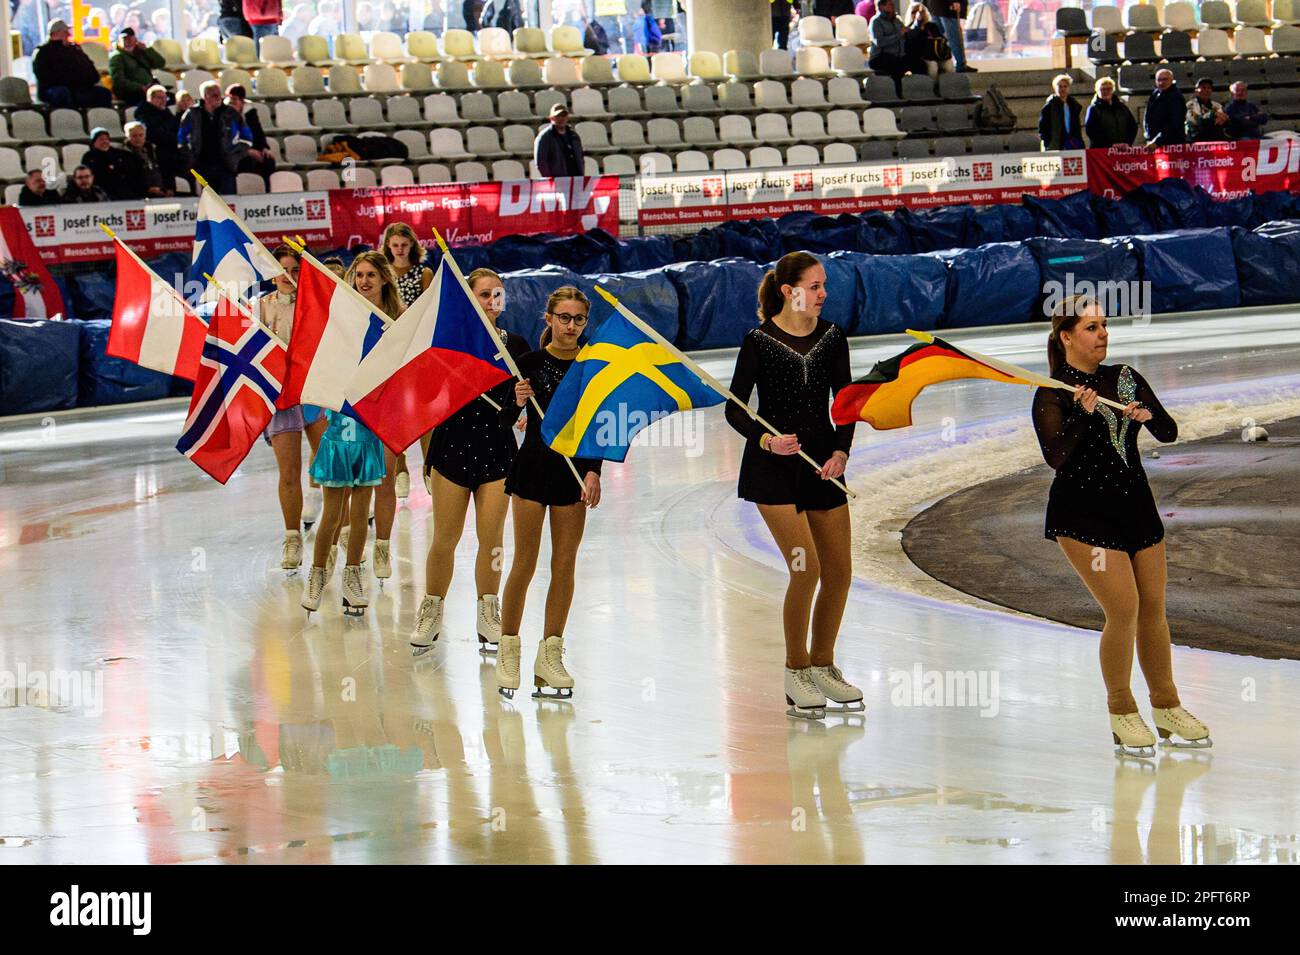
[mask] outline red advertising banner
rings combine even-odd
[[[1300,192],[1300,141],[1284,139],[1187,144],[1149,151],[1141,148],[1118,148],[1088,151],[1087,174],[1089,188],[1094,194],[1117,199],[1145,184],[1169,178],[1181,178],[1202,188],[1218,201],[1229,201],[1253,193],[1276,191]]]
[[[512,182],[490,182],[229,197],[230,204],[260,239],[273,248],[284,235],[301,236],[309,247],[324,249],[376,244],[387,223],[400,220],[411,224],[423,244],[432,245],[432,227],[436,226],[451,245],[492,241],[505,235],[541,233],[574,234],[599,227],[617,236],[619,228],[619,181],[617,176]],[[137,253],[146,257],[172,252],[192,252],[198,200],[189,198],[28,208],[18,210],[42,261],[49,264],[109,260],[114,248],[99,226],[110,226]]]
[[[506,235],[546,233],[573,234],[600,228],[616,236],[619,230],[619,179],[615,176],[498,182],[460,183],[377,189],[337,190],[330,193],[332,229],[338,245],[350,248],[357,244],[376,245],[387,223],[401,221],[412,226],[422,244],[432,245],[432,229],[436,227],[451,246],[491,242]]]

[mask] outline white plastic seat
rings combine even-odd
[[[859,115],[857,111],[845,109],[835,109],[825,115],[827,137],[831,139],[858,139],[863,137]]]
[[[611,61],[607,57],[599,56],[591,56],[582,60],[580,70],[582,82],[589,86],[605,86],[612,85],[618,82],[614,76]]]
[[[251,90],[253,86],[252,75],[249,71],[241,67],[230,67],[221,71],[218,77],[218,81],[223,91],[233,85],[242,85],[247,90]]]
[[[388,98],[385,104],[385,111],[389,122],[399,129],[417,130],[427,125],[423,115],[422,100],[414,96],[397,96]]]
[[[423,101],[424,117],[426,122],[432,125],[441,126],[462,126],[468,124],[459,114],[456,101],[451,95],[444,93],[437,93],[426,96]]]
[[[649,120],[646,126],[646,140],[649,145],[674,148],[680,147],[683,143],[681,129],[676,121],[668,118],[657,117]]]
[[[392,65],[385,63],[373,63],[365,67],[363,86],[368,93],[391,94],[400,92],[402,88],[396,70]]]
[[[747,82],[761,78],[762,74],[758,59],[752,51],[746,50],[729,50],[724,53],[723,60],[723,66],[725,74],[736,81]]]
[[[568,57],[581,58],[591,55],[595,52],[583,45],[583,35],[576,27],[567,25],[552,26],[550,37],[550,47],[556,53]]]
[[[534,59],[517,59],[510,62],[508,70],[509,81],[516,89],[538,88],[546,85],[539,63]]]
[[[384,117],[383,101],[376,97],[356,97],[348,100],[348,110],[352,123],[363,130],[387,132],[392,129],[392,124]]]
[[[787,143],[793,141],[786,118],[783,114],[770,113],[762,113],[755,118],[755,135],[760,143]]]
[[[200,88],[204,83],[215,80],[214,74],[206,69],[194,68],[184,72],[180,79],[180,86],[192,94],[196,99],[200,99]]]
[[[430,134],[430,155],[440,160],[466,160],[471,158],[471,154],[466,151],[463,135],[459,129],[434,128]]]
[[[1225,31],[1213,28],[1204,28],[1199,31],[1197,39],[1197,53],[1201,56],[1209,58],[1229,57],[1233,55],[1228,35]]]
[[[798,78],[791,84],[791,102],[794,106],[809,109],[823,109],[828,107],[825,88],[818,80],[807,78]]]
[[[297,59],[301,64],[325,67],[334,65],[338,62],[330,54],[328,42],[324,37],[311,34],[306,34],[298,39],[297,50]]]
[[[284,160],[287,164],[297,166],[320,165],[320,152],[319,145],[315,137],[299,134],[293,134],[285,137],[282,144],[283,148]]]
[[[534,94],[533,116],[546,121],[549,117],[550,109],[557,104],[561,104],[569,109],[569,101],[564,91],[552,89],[543,89]]]
[[[345,188],[378,188],[378,182],[375,170],[366,166],[354,165],[345,170],[342,177],[345,181]]]
[[[855,14],[844,14],[837,17],[834,22],[835,36],[843,46],[860,46],[870,44],[871,40],[868,20]]]
[[[860,108],[865,107],[866,103],[861,94],[861,86],[854,79],[847,77],[837,77],[829,81],[827,85],[828,102],[834,106],[856,107]]]
[[[765,168],[780,167],[785,163],[780,150],[770,146],[759,146],[750,151],[748,163],[749,168]]]
[[[1262,30],[1253,26],[1242,26],[1237,29],[1232,38],[1235,51],[1239,56],[1267,56],[1269,52],[1266,36]]]
[[[711,158],[712,168],[716,170],[733,169],[745,169],[748,165],[745,153],[738,149],[728,147],[714,151]]]
[[[222,49],[222,60],[229,65],[249,69],[254,69],[260,67],[263,61],[259,59],[255,42],[251,37],[240,36],[236,35],[227,38]]]
[[[61,173],[61,158],[59,152],[51,146],[43,144],[25,146],[23,158],[24,165],[27,170],[40,169],[45,173],[47,180],[53,177],[57,178]],[[80,164],[80,157],[76,157],[75,164]],[[81,152],[83,155],[86,150],[83,143]]]
[[[9,182],[25,179],[25,173],[19,153],[15,149],[8,147],[0,147],[0,180]]]
[[[427,63],[417,62],[410,62],[402,65],[400,75],[400,85],[402,89],[412,93],[422,93],[431,91],[435,89],[435,85],[431,67]]]
[[[659,82],[677,85],[691,82],[691,78],[686,72],[683,54],[676,52],[661,52],[653,56],[651,61],[652,75]]]
[[[645,89],[643,93],[645,110],[653,116],[661,116],[680,115],[685,112],[682,108],[678,100],[676,88],[671,86],[653,86]]]
[[[454,169],[456,182],[481,182],[488,181],[489,177],[487,168],[483,163],[471,160],[456,163]]]
[[[754,136],[751,122],[749,116],[728,114],[720,117],[718,131],[720,141],[735,145],[747,145],[757,142]]]
[[[417,170],[418,183],[422,185],[429,184],[448,183],[452,181],[452,176],[450,168],[444,164],[436,163],[426,163],[420,165]]]
[[[442,50],[444,57],[464,62],[471,62],[480,59],[475,46],[473,34],[463,29],[446,29],[442,36]]]
[[[289,76],[281,68],[268,66],[257,71],[253,78],[252,95],[262,100],[294,97],[295,93],[290,86]]]
[[[342,188],[338,172],[332,169],[313,169],[306,172],[306,191],[325,191]]]
[[[617,153],[604,156],[603,171],[605,175],[628,176],[633,176],[637,174],[637,165],[633,158],[624,154]]]
[[[613,146],[622,150],[646,148],[645,130],[641,123],[633,120],[614,120],[610,126],[610,141]]]
[[[45,118],[42,114],[34,110],[18,110],[10,113],[9,118],[13,137],[20,142],[29,143],[38,143],[51,142],[52,138],[47,130]]]
[[[1235,20],[1239,25],[1251,27],[1269,27],[1273,26],[1273,20],[1267,13],[1265,0],[1237,0],[1235,11]]]
[[[277,170],[270,175],[270,193],[291,193],[304,191],[304,183],[301,176],[296,171],[282,170]]]
[[[863,111],[862,118],[864,135],[874,138],[901,138],[904,134],[898,129],[895,115],[891,110],[881,107],[873,107]]]
[[[713,88],[706,84],[700,83],[685,86],[681,88],[681,106],[689,113],[716,113],[721,111],[714,96]]]
[[[436,68],[435,77],[435,83],[438,88],[443,90],[460,91],[471,89],[471,85],[468,70],[464,62],[448,60],[439,63]]]
[[[711,167],[708,155],[701,151],[695,150],[684,150],[676,153],[676,168],[678,172],[691,172],[706,171]]]
[[[521,120],[532,121],[535,117],[532,104],[527,94],[521,91],[513,90],[506,90],[498,93],[496,103],[497,112],[500,118],[506,120]]]
[[[831,20],[826,17],[813,15],[800,18],[798,25],[800,38],[802,47],[831,47],[839,45],[839,41],[834,36]]]
[[[863,76],[870,72],[866,62],[865,56],[858,46],[844,46],[832,49],[830,65],[832,71],[846,77]]]
[[[471,81],[475,88],[500,90],[509,89],[510,85],[506,75],[505,65],[499,60],[485,59],[474,63],[471,75]]]
[[[582,80],[580,75],[577,61],[566,56],[555,56],[543,61],[543,78],[547,85],[554,87],[574,87],[582,85]]]
[[[518,57],[545,59],[549,57],[552,52],[548,47],[545,32],[535,27],[518,27],[513,32],[513,53]]]
[[[80,112],[74,109],[58,108],[51,110],[49,118],[49,130],[51,138],[57,141],[74,141],[84,143],[88,138],[88,131],[84,120]]]
[[[729,82],[717,85],[716,89],[719,105],[722,110],[729,113],[744,112],[752,112],[756,108],[752,102],[750,85],[742,82]]]
[[[80,164],[88,149],[85,142],[64,144],[59,151],[59,161],[54,169],[56,173],[60,169],[71,172]]]
[[[262,62],[270,66],[290,67],[299,64],[292,42],[288,38],[277,35],[270,35],[262,37],[258,54]]]
[[[527,171],[522,163],[514,159],[501,159],[493,162],[491,166],[491,176],[494,181],[521,181],[528,178]]]
[[[820,164],[821,157],[817,147],[805,144],[799,144],[787,148],[785,165],[793,167],[814,167]]]
[[[822,113],[810,111],[800,111],[794,113],[790,118],[790,135],[797,141],[806,143],[811,142],[822,142],[828,138]]]
[[[858,161],[856,148],[851,144],[842,142],[832,142],[823,147],[822,162],[827,165],[848,164],[854,164]]]
[[[618,77],[621,82],[642,85],[647,85],[655,82],[650,70],[650,65],[645,56],[638,54],[626,53],[619,56],[616,64]]]
[[[477,40],[478,52],[481,57],[507,60],[514,57],[514,53],[510,34],[506,30],[496,27],[484,27],[477,32]]]
[[[1187,0],[1174,0],[1165,4],[1164,9],[1165,24],[1170,30],[1185,31],[1195,31],[1198,27],[1197,15],[1195,5]]]
[[[688,74],[700,82],[711,83],[725,82],[726,78],[723,68],[721,57],[716,53],[709,51],[698,51],[690,54],[688,61]]]
[[[785,84],[772,80],[763,80],[755,84],[753,89],[755,106],[766,111],[790,109],[792,105],[788,99]]]
[[[389,165],[381,168],[379,174],[380,185],[384,187],[402,187],[415,185],[413,173],[409,167],[402,165]]]
[[[186,57],[186,61],[192,66],[214,71],[219,70],[222,65],[222,59],[220,45],[215,39],[198,37],[189,41]]]
[[[823,77],[833,74],[829,55],[826,49],[818,47],[810,47],[798,50],[796,54],[795,73],[805,77]]]
[[[486,93],[476,92],[462,95],[460,102],[460,111],[462,118],[471,124],[492,124],[498,121],[493,98]]]
[[[349,121],[343,101],[338,99],[318,99],[312,104],[311,115],[313,124],[322,129],[332,131],[342,131],[356,129],[356,125]]]
[[[428,140],[423,132],[408,128],[395,130],[392,137],[407,146],[408,160],[417,161],[429,157]]]
[[[607,118],[613,115],[606,110],[604,97],[599,90],[584,87],[573,90],[570,97],[572,114],[577,117],[588,118]]]
[[[1091,12],[1089,22],[1093,31],[1103,32],[1109,34],[1122,34],[1127,32],[1119,8],[1115,6],[1094,6]]]
[[[1278,24],[1285,25],[1300,25],[1300,0],[1274,0],[1273,7],[1273,17]]]
[[[502,149],[508,154],[514,156],[532,156],[534,143],[537,134],[534,127],[520,124],[512,124],[504,127],[501,132],[502,142]]]
[[[655,175],[672,173],[674,169],[671,157],[665,153],[653,151],[644,153],[638,157],[638,164],[641,175]]]
[[[351,65],[340,64],[330,67],[328,74],[328,85],[329,93],[334,96],[358,96],[364,93],[361,82],[361,74]]]
[[[647,111],[643,106],[640,92],[634,87],[616,87],[608,91],[607,98],[609,112],[618,117],[647,116]]]
[[[608,140],[608,131],[604,124],[596,121],[580,121],[574,124],[574,129],[582,142],[584,153],[595,153],[608,152],[613,148]]]
[[[261,175],[253,173],[238,173],[236,183],[236,195],[246,195],[267,194],[266,182]]]
[[[717,130],[712,119],[708,117],[693,116],[685,118],[682,129],[684,141],[689,145],[717,146],[721,144]]]
[[[388,31],[377,31],[371,34],[369,50],[370,56],[377,61],[400,65],[411,62],[417,59],[404,50],[401,38],[395,33]]]
[[[157,38],[150,45],[151,49],[160,54],[164,59],[163,69],[173,73],[182,71],[189,65],[186,60],[184,49],[178,41],[168,38]]]
[[[436,35],[429,31],[420,30],[407,33],[405,39],[407,53],[412,59],[426,63],[435,63],[442,62],[446,58],[439,47]]]
[[[1271,36],[1271,47],[1273,52],[1283,55],[1295,56],[1300,53],[1300,27],[1283,25],[1274,29]]]
[[[784,50],[772,49],[774,50],[763,50],[759,56],[759,66],[761,74],[766,78],[783,79],[794,77],[794,72],[790,54]]]
[[[466,131],[465,145],[466,151],[475,158],[492,160],[507,157],[507,153],[502,149],[498,132],[494,127],[472,126]]]
[[[290,131],[319,131],[320,128],[311,122],[306,105],[302,103],[290,100],[277,102],[275,106],[275,126],[280,129]]]

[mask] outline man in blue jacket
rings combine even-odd
[[[1148,147],[1162,147],[1186,143],[1185,123],[1186,117],[1186,104],[1182,92],[1178,89],[1171,70],[1161,68],[1155,75],[1155,88],[1148,100],[1143,121],[1144,137]]]
[[[1269,117],[1255,104],[1247,101],[1248,87],[1245,82],[1237,81],[1230,86],[1231,99],[1224,109],[1229,118],[1226,128],[1229,139],[1236,140],[1240,139],[1257,140],[1262,137],[1262,126],[1269,121]]]

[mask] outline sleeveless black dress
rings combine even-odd
[[[506,493],[551,506],[566,506],[580,502],[582,489],[574,477],[565,458],[545,444],[540,433],[541,421],[531,401],[525,407],[527,418],[524,440],[515,457],[505,484]],[[543,348],[517,359],[521,374],[528,379],[534,390],[537,402],[543,410],[547,408],[564,374],[573,363],[573,359],[559,359]],[[601,473],[601,459],[573,458],[572,462],[583,479],[590,472]],[[513,424],[521,409],[515,404],[512,385],[509,406],[503,409],[503,418]]]
[[[512,377],[485,393],[503,410],[499,411],[481,397],[476,398],[432,430],[425,465],[426,471],[434,470],[453,483],[472,490],[482,485],[501,480],[508,475],[518,447],[513,428],[519,410],[515,402],[514,387],[516,380]],[[517,362],[531,350],[522,336],[509,333],[504,336],[505,348]],[[510,408],[516,409],[514,415],[509,417]]]
[[[1140,425],[1101,403],[1091,415],[1086,411],[1064,390],[1041,388],[1034,393],[1033,422],[1045,460],[1056,472],[1049,494],[1044,536],[1054,541],[1060,535],[1088,545],[1134,554],[1164,539],[1164,528],[1136,446]],[[1091,375],[1066,364],[1055,375],[1062,382],[1094,389],[1099,395],[1126,405],[1135,399],[1153,415],[1144,425],[1156,439],[1167,444],[1177,439],[1177,424],[1160,404],[1150,386],[1137,372],[1125,365],[1102,365]]]
[[[769,320],[749,332],[740,347],[730,389],[740,401],[747,403],[755,386],[758,391],[758,414],[784,434],[796,434],[804,451],[820,466],[837,450],[848,453],[852,443],[854,425],[835,426],[830,418],[830,403],[835,392],[852,381],[847,341],[838,326],[821,319],[807,336],[791,336]],[[728,402],[725,414],[732,427],[747,439],[739,473],[738,494],[742,499],[761,504],[794,504],[797,510],[830,510],[846,503],[846,494],[832,482],[824,479],[799,455],[778,455],[762,449],[759,442],[766,429],[732,402]]]

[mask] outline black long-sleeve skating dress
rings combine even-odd
[[[508,475],[518,447],[513,428],[519,410],[515,400],[514,387],[517,379],[511,377],[486,393],[503,411],[499,411],[481,397],[473,400],[433,430],[425,462],[426,470],[434,470],[457,485],[471,489],[503,479]],[[517,362],[531,350],[524,337],[509,333],[504,338],[505,349]],[[515,414],[507,421],[505,412],[515,408]]]
[[[804,336],[790,335],[769,319],[747,334],[740,348],[730,388],[739,400],[747,403],[755,386],[758,391],[758,414],[783,434],[796,434],[804,451],[821,466],[838,450],[848,453],[852,443],[854,425],[834,426],[828,412],[833,394],[852,380],[847,341],[838,326],[820,319],[811,333]],[[759,504],[794,504],[798,511],[832,509],[846,503],[845,493],[830,480],[825,480],[799,455],[780,455],[761,449],[760,438],[767,430],[734,403],[728,402],[725,415],[732,427],[747,439],[739,474],[738,493],[741,498]]]
[[[1034,395],[1033,422],[1045,460],[1056,472],[1049,494],[1044,536],[1055,541],[1059,535],[1090,545],[1132,554],[1161,542],[1164,530],[1137,448],[1137,436],[1141,426],[1114,409],[1099,403],[1093,413],[1086,412],[1070,393],[1059,389],[1039,388]],[[1094,389],[1097,394],[1125,405],[1136,400],[1153,415],[1145,426],[1157,440],[1167,443],[1176,440],[1178,428],[1141,375],[1126,365],[1102,365],[1091,375],[1065,363],[1054,377],[1067,383]]]
[[[527,415],[525,437],[515,457],[505,484],[505,493],[552,506],[566,506],[580,502],[582,490],[563,456],[546,445],[541,435],[541,421],[531,401],[525,407]],[[517,360],[521,374],[530,381],[538,403],[544,411],[548,407],[558,385],[574,359],[559,359],[543,348],[529,353]],[[601,473],[601,459],[573,458],[572,462],[583,479],[590,472]],[[515,402],[512,389],[510,405],[503,410],[503,418],[513,424],[520,410]]]

